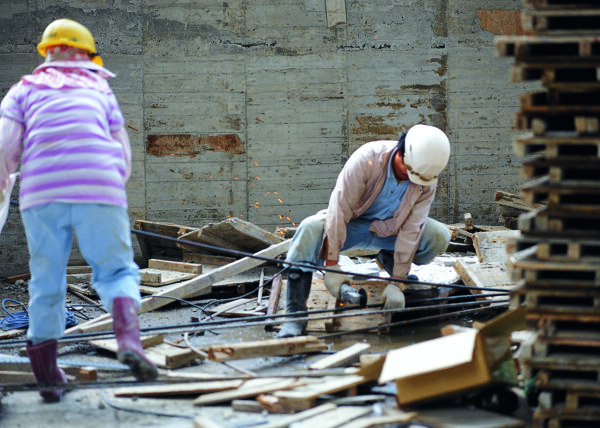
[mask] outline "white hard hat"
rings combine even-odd
[[[405,150],[404,161],[410,181],[421,185],[428,186],[433,184],[436,180],[439,174],[447,165],[450,154],[450,146],[448,138],[444,132],[437,128],[429,125],[418,124],[411,127],[406,134],[405,143]]]

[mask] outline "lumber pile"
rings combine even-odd
[[[523,23],[534,35],[520,37],[506,36],[496,38],[498,55],[515,57],[510,76],[513,81],[540,80],[544,88],[541,92],[522,94],[515,127],[525,133],[514,140],[515,152],[524,159],[521,175],[528,180],[521,188],[520,196],[534,209],[519,217],[519,225],[522,235],[513,246],[515,252],[531,251],[530,255],[517,259],[514,265],[515,278],[520,282],[513,295],[513,304],[527,306],[527,328],[536,335],[524,349],[522,364],[524,375],[541,391],[533,422],[535,427],[596,426],[600,424],[600,337],[597,332],[600,321],[600,230],[598,220],[600,213],[600,74],[600,61],[598,37],[600,6],[597,2],[555,0],[524,0],[524,6],[531,8],[523,13]]]

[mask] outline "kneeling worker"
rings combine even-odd
[[[438,175],[447,165],[450,153],[450,143],[444,132],[433,126],[419,124],[413,126],[397,140],[384,140],[369,142],[358,148],[349,158],[338,177],[327,208],[301,222],[292,240],[286,261],[302,264],[314,265],[315,269],[290,266],[286,294],[286,313],[303,312],[309,295],[313,271],[323,265],[340,273],[326,271],[324,278],[326,289],[338,299],[344,284],[351,284],[348,276],[339,269],[338,261],[340,252],[349,249],[380,250],[376,260],[395,278],[407,278],[411,263],[422,265],[430,262],[447,248],[451,235],[445,225],[427,217],[434,198]],[[400,284],[389,282],[383,293],[384,308],[403,308],[406,302]],[[307,321],[292,321],[285,323],[278,336],[283,338],[303,335]]]

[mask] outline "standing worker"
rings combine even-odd
[[[57,365],[57,341],[65,331],[66,268],[71,250],[74,231],[82,254],[93,270],[92,284],[111,315],[118,344],[118,360],[129,366],[137,380],[151,380],[157,376],[157,368],[145,355],[141,344],[137,311],[140,301],[138,265],[134,264],[125,184],[131,173],[131,148],[120,107],[106,79],[116,76],[106,69],[97,53],[93,36],[83,25],[68,19],[58,19],[47,26],[37,47],[45,62],[11,88],[0,105],[0,188],[5,188],[8,176],[20,166],[20,210],[25,229],[30,257],[29,306],[29,323],[26,348],[34,375],[39,384],[58,384],[67,382],[65,374]],[[40,393],[46,402],[59,401],[65,387],[42,389]]]
[[[407,278],[411,263],[427,264],[447,248],[451,235],[445,225],[427,217],[434,198],[438,175],[447,165],[450,153],[449,141],[444,132],[433,126],[420,124],[413,126],[397,140],[385,140],[369,142],[360,147],[351,155],[339,175],[327,209],[305,219],[300,224],[292,240],[286,261],[315,266],[315,269],[291,265],[289,270],[286,294],[286,313],[303,312],[309,295],[313,271],[323,265],[340,273],[326,271],[324,278],[326,289],[337,299],[343,300],[344,293],[353,293],[348,276],[339,269],[338,261],[340,252],[352,248],[378,250],[377,261],[391,276],[398,278]],[[384,308],[404,308],[405,301],[400,285],[390,282],[383,293]],[[287,321],[279,333],[279,337],[294,337],[304,333],[307,321]]]

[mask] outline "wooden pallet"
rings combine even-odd
[[[557,211],[562,210],[568,210],[592,213],[600,213],[600,186],[591,186],[587,187],[579,186],[568,186],[560,184],[550,184],[548,176],[541,179],[532,181],[521,186],[520,193],[521,198],[529,204],[540,203],[545,203],[548,207]]]
[[[589,9],[594,8],[599,8],[600,6],[597,1],[591,0],[523,0],[523,5],[527,8],[548,9],[552,10],[561,9],[580,9],[585,8]]]
[[[569,63],[544,63],[536,62],[534,63],[520,63],[511,65],[509,72],[510,80],[514,82],[539,81],[548,89],[557,90],[563,89],[567,92],[578,92],[597,91],[600,87],[600,68],[597,63],[592,62],[579,64],[576,67]]]
[[[553,159],[539,159],[523,162],[520,173],[523,178],[530,180],[548,176],[550,184],[563,184],[567,186],[583,186],[590,187],[596,185],[600,185],[600,161],[592,159],[583,160],[579,159],[569,159],[555,158]]]
[[[524,10],[521,15],[523,28],[525,30],[532,31],[538,34],[545,34],[549,33],[556,34],[587,34],[600,31],[600,10],[582,8],[577,10]]]
[[[511,290],[512,305],[523,303],[527,306],[528,311],[534,311],[538,313],[575,313],[582,316],[599,314],[600,309],[600,289],[587,290],[583,292],[579,289],[575,289],[571,287],[564,289],[547,288],[533,289],[530,287],[518,287]]]
[[[528,329],[535,331],[540,338],[563,339],[568,340],[572,339],[596,341],[600,341],[600,313],[593,314],[567,313],[537,313],[533,311],[527,311],[525,323]]]
[[[570,389],[581,389],[593,391],[600,391],[600,369],[597,361],[589,362],[576,361],[568,364],[554,361],[547,361],[532,359],[524,359],[520,362],[524,379],[531,379],[536,378],[536,385],[539,390]]]
[[[580,365],[587,365],[591,367],[596,367],[596,370],[600,371],[600,341],[594,340],[587,340],[575,338],[564,339],[554,338],[539,338],[538,336],[534,343],[524,344],[520,357],[523,362],[536,364],[541,362],[546,363],[552,363],[559,367],[570,368],[578,367]]]
[[[600,415],[600,391],[594,391],[575,389],[560,390],[545,391],[540,394],[539,399],[539,405],[534,414],[539,416],[543,415],[548,416],[553,416],[571,414],[593,414]]]
[[[591,108],[567,108],[554,111],[551,110],[534,112],[521,111],[517,112],[515,119],[515,129],[523,131],[532,131],[535,135],[539,136],[557,132],[564,133],[575,132],[582,135],[591,134],[597,134],[600,129],[600,121],[598,112],[593,112]]]
[[[507,253],[512,254],[517,253],[529,249],[533,249],[535,256],[540,260],[564,262],[573,262],[577,261],[586,262],[590,262],[597,261],[600,254],[600,240],[588,239],[575,239],[568,237],[560,238],[562,237],[530,236],[526,234],[507,242]],[[549,231],[553,229],[547,228],[543,231]]]
[[[531,136],[519,137],[514,140],[513,147],[516,154],[521,157],[534,156],[549,158],[559,157],[564,159],[571,158],[575,160],[579,160],[600,159],[600,137],[582,136],[573,133],[569,136]]]
[[[594,428],[600,426],[600,415],[581,413],[583,414],[572,413],[557,415],[551,415],[544,413],[534,414],[532,421],[532,428],[571,428],[575,427],[580,428]]]
[[[528,287],[571,287],[592,288],[600,286],[600,264],[592,262],[590,263],[567,263],[543,261],[531,257],[514,262],[512,271],[515,281],[522,279]]]
[[[597,212],[560,211],[549,209],[539,209],[521,215],[518,222],[519,228],[524,235],[545,237],[551,235],[552,237],[571,238],[571,240],[588,239],[600,239],[600,225]],[[593,247],[588,247],[589,255],[597,257],[599,253],[595,252]]]
[[[588,35],[583,35],[579,36],[499,36],[494,39],[497,56],[513,56],[517,61],[530,62],[540,61],[551,62],[558,62],[577,61],[588,62],[593,59],[596,60],[600,58],[600,41],[596,36]]]

